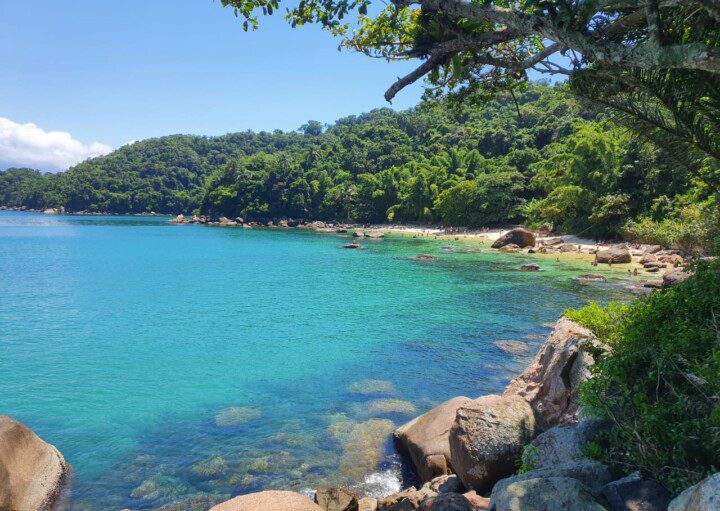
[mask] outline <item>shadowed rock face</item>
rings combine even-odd
[[[409,457],[422,481],[429,481],[437,476],[449,473],[450,469],[450,450],[448,438],[449,431],[455,419],[456,412],[459,407],[471,401],[469,397],[456,397],[441,404],[433,409],[405,424],[395,431],[394,437],[399,450]]]
[[[65,460],[55,447],[44,442],[28,428],[8,416],[0,415],[0,509],[4,511],[45,511],[50,509],[57,496],[68,469]]]
[[[236,497],[213,507],[209,511],[316,511],[323,511],[322,508],[305,497],[297,493],[288,491],[265,491]]]
[[[561,318],[556,324],[553,332],[535,358],[520,376],[512,380],[503,395],[518,395],[527,400],[543,417],[549,425],[564,424],[577,418],[578,406],[578,384],[589,376],[589,366],[594,362],[592,357],[584,348],[585,343],[599,343],[589,330],[566,318]]]

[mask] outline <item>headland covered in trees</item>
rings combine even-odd
[[[87,160],[62,173],[46,174],[30,169],[9,169],[0,173],[0,207],[37,210],[60,208],[67,212],[127,214],[148,213],[170,214],[187,213],[259,219],[346,220],[365,223],[413,222],[475,227],[520,223],[537,226],[549,222],[559,231],[599,238],[623,237],[629,240],[710,250],[718,213],[712,205],[712,189],[689,172],[670,150],[644,143],[614,123],[602,108],[578,101],[563,84],[532,83],[524,92],[502,93],[483,105],[442,101],[428,102],[401,113],[386,108],[340,119],[328,127],[312,120],[295,132],[243,132],[214,137],[174,135],[136,142],[122,147],[108,155]]]

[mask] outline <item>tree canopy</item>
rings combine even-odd
[[[12,169],[0,174],[0,205],[39,209],[62,206],[69,211],[124,213],[201,213],[255,219],[351,220],[361,222],[432,222],[473,227],[520,222],[539,224],[550,221],[560,230],[604,237],[630,232],[636,238],[658,237],[693,245],[696,235],[676,229],[676,221],[692,219],[694,233],[707,231],[696,220],[714,209],[714,193],[699,177],[685,171],[661,145],[643,144],[613,122],[607,111],[577,101],[564,85],[532,84],[514,96],[503,92],[484,106],[450,104],[446,101],[428,102],[401,113],[386,108],[341,119],[326,127],[310,120],[295,133],[244,132],[217,137],[177,135],[136,142],[105,156],[88,160],[61,174],[43,174],[29,169]]]

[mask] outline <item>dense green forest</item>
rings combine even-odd
[[[339,120],[330,127],[311,121],[293,133],[246,132],[216,137],[177,135],[136,142],[107,155],[83,162],[61,174],[44,174],[26,169],[10,169],[0,175],[0,205],[38,209],[63,206],[69,211],[125,213],[154,212],[171,214],[195,212],[236,217],[348,220],[363,222],[431,222],[472,227],[520,222],[531,224],[552,223],[558,230],[602,237],[625,236],[675,243],[679,238],[705,236],[716,218],[712,191],[661,149],[642,142],[614,124],[603,111],[578,101],[564,85],[535,84],[513,95],[504,92],[485,105],[427,102],[402,113],[385,108]]]

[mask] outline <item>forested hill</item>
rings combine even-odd
[[[294,133],[239,133],[216,137],[177,135],[136,142],[107,155],[82,162],[64,173],[43,175],[26,169],[12,169],[0,174],[0,205],[38,209],[63,206],[69,211],[188,213],[197,210],[208,214],[262,218],[349,219],[365,222],[402,221],[442,222],[448,225],[478,226],[520,221],[532,223],[551,221],[560,229],[603,236],[615,234],[631,219],[643,217],[636,225],[675,216],[692,214],[707,197],[685,169],[677,168],[661,149],[641,145],[598,112],[577,103],[563,85],[551,87],[535,83],[522,93],[501,95],[483,107],[465,105],[458,110],[442,104],[424,104],[403,113],[385,109],[341,119],[327,129],[312,121]]]

